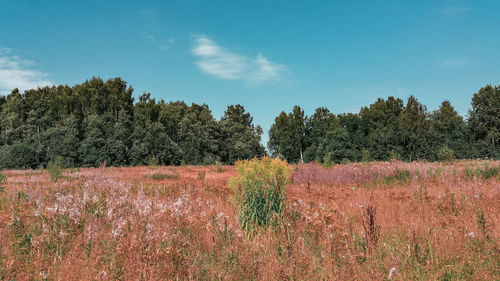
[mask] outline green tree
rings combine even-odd
[[[449,101],[443,101],[439,109],[433,112],[430,117],[430,132],[433,144],[432,147],[439,154],[438,148],[445,147],[450,149],[455,152],[457,158],[465,158],[469,153],[470,148],[465,139],[466,131],[466,124],[461,116],[460,117]]]
[[[304,111],[298,106],[294,106],[292,112],[287,115],[285,112],[281,112],[280,114],[276,119],[269,132],[269,138],[268,146],[272,156],[282,155],[288,162],[298,162],[301,158],[302,154],[306,147],[305,124],[306,116],[305,118]]]
[[[422,104],[414,97],[410,96],[407,103],[400,116],[399,126],[404,152],[404,156],[408,159],[429,159],[435,155],[429,147],[429,132],[430,124],[426,107]]]
[[[307,147],[304,153],[304,160],[308,162],[321,159],[317,154],[317,152],[319,145],[323,140],[328,132],[340,127],[340,123],[334,114],[324,107],[320,107],[315,110],[315,113],[306,120],[306,141]]]
[[[500,158],[500,87],[496,86],[487,85],[474,94],[472,98],[472,108],[469,112],[469,127],[476,144],[476,148],[480,157],[487,157]]]
[[[229,106],[225,112],[219,123],[221,134],[221,148],[220,152],[222,161],[226,163],[233,163],[239,159],[251,159],[255,157],[262,157],[264,154],[264,149],[260,143],[260,136],[262,132],[261,126],[253,126],[253,119],[250,114],[246,112],[243,106],[238,104]]]

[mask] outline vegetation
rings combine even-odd
[[[374,103],[361,109],[358,114],[333,114],[325,107],[317,108],[313,116],[305,116],[304,112],[299,106],[295,106],[290,113],[281,112],[274,122],[269,133],[270,140],[268,144],[271,155],[280,156],[290,162],[299,162],[303,153],[304,161],[333,161],[337,163],[347,162],[343,159],[353,162],[365,161],[368,159],[381,161],[397,159],[402,159],[407,161],[418,160],[434,161],[438,160],[451,161],[455,159],[487,158],[500,159],[500,87],[487,85],[472,96],[472,106],[467,120],[459,116],[448,100],[444,101],[438,110],[431,112],[412,95],[405,105],[402,99],[391,97],[384,99],[380,98]]]
[[[49,161],[49,162],[47,165],[47,170],[49,174],[52,181],[58,181],[61,177],[62,179],[62,157],[58,156],[53,160]]]
[[[291,169],[286,162],[277,158],[273,159],[265,157],[261,159],[256,159],[239,161],[235,163],[236,169],[240,175],[231,181],[230,185],[234,192],[235,200],[238,210],[239,221],[243,230],[249,233],[253,233],[257,227],[265,226],[271,223],[277,223],[281,217],[284,207],[285,191],[288,180],[291,174]]]
[[[62,167],[87,167],[141,165],[213,164],[217,161],[224,163],[232,163],[238,159],[247,159],[264,155],[264,148],[260,143],[261,127],[253,125],[253,119],[241,105],[229,106],[220,121],[215,120],[208,106],[195,104],[187,105],[183,102],[173,102],[157,101],[147,93],[141,94],[136,102],[132,96],[133,89],[120,78],[116,78],[105,81],[99,78],[94,78],[72,87],[63,85],[28,90],[21,94],[16,88],[9,95],[0,97],[0,169],[23,168],[37,168],[55,160],[58,156],[62,158]]]
[[[118,77],[105,81],[99,78],[93,78],[73,87],[62,85],[28,90],[21,94],[16,88],[9,95],[0,97],[0,169],[23,168],[39,168],[60,157],[62,167],[82,167],[142,165],[212,165],[216,163],[231,164],[240,159],[250,159],[265,155],[264,147],[260,144],[262,128],[253,124],[253,117],[240,105],[230,105],[220,120],[215,119],[207,105],[188,105],[181,101],[157,101],[148,93],[141,94],[136,101],[132,96],[134,90]],[[444,101],[438,110],[431,112],[412,95],[404,105],[402,99],[391,97],[378,100],[356,114],[334,114],[324,107],[317,108],[312,116],[307,116],[299,106],[294,106],[291,113],[280,112],[270,129],[268,146],[270,154],[292,163],[317,161],[322,162],[343,163],[400,158],[407,161],[424,160],[428,161],[477,158],[500,159],[500,87],[487,85],[472,96],[472,106],[467,119],[461,118],[448,101]]]
[[[159,167],[152,171],[146,167],[104,168],[83,168],[72,172],[72,180],[64,177],[57,182],[50,181],[46,171],[33,173],[11,170],[2,172],[9,179],[0,195],[0,280],[314,280],[499,280],[499,193],[500,177],[496,172],[500,166],[498,161],[456,161],[452,163],[404,162],[351,163],[326,169],[317,164],[286,165],[284,161],[265,158],[261,160],[242,161],[236,166],[225,166],[222,173],[217,172],[214,166]],[[261,195],[245,202],[244,187]],[[258,235],[248,235],[242,225],[246,219]],[[253,221],[242,209],[250,211],[252,207],[259,221]],[[279,215],[280,227],[269,227]],[[241,205],[232,203],[232,196],[239,196]],[[232,183],[235,194],[228,187],[228,181],[236,175]],[[479,176],[467,176],[467,167]],[[257,197],[270,203],[256,204]],[[291,179],[287,180],[290,170],[295,166]],[[204,181],[198,180],[198,174],[204,174]],[[267,222],[262,228],[257,222]]]

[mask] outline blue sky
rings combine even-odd
[[[281,110],[290,111],[294,104],[300,105],[311,115],[316,107],[325,106],[335,113],[358,112],[360,107],[374,102],[377,97],[395,96],[406,100],[409,95],[414,95],[431,110],[436,109],[443,100],[448,99],[461,115],[467,114],[472,94],[486,84],[500,84],[500,1],[458,1],[452,0],[436,1],[225,1],[45,1],[0,0],[0,91],[4,94],[16,87],[23,89],[49,84],[76,84],[94,76],[106,78],[120,76],[133,86],[136,97],[146,91],[158,99],[207,103],[218,120],[228,105],[238,103],[244,105],[266,132]]]

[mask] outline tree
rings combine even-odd
[[[304,153],[304,160],[307,162],[314,160],[319,160],[318,152],[317,150],[320,144],[323,140],[328,132],[340,127],[340,123],[334,114],[329,111],[326,107],[320,107],[315,110],[315,113],[306,120],[306,141],[307,147]]]
[[[336,163],[341,163],[343,159],[353,160],[361,157],[357,155],[361,153],[355,149],[348,132],[345,128],[338,128],[328,132],[325,138],[323,138],[319,145],[317,154],[318,158],[324,161],[333,161]],[[329,159],[325,159],[325,155],[331,158]]]
[[[253,124],[253,119],[250,114],[246,112],[243,106],[238,104],[236,105],[229,105],[219,123],[222,138],[220,154],[221,152],[221,161],[228,163],[233,163],[239,159],[251,159],[255,157],[262,157],[264,154],[264,149],[260,143],[260,136],[262,133],[260,126],[255,127]]]
[[[487,85],[474,94],[472,98],[472,108],[469,112],[469,127],[479,151],[479,156],[484,157],[491,157],[500,158],[500,87],[496,86]]]
[[[435,154],[428,150],[429,132],[430,124],[428,118],[428,114],[425,106],[420,103],[414,96],[410,96],[405,107],[400,115],[399,126],[404,152],[407,159],[424,159],[428,157],[433,157]]]
[[[305,118],[304,111],[298,106],[294,106],[292,112],[287,115],[285,112],[281,112],[279,116],[276,119],[269,132],[269,139],[268,146],[270,151],[273,156],[281,155],[289,162],[298,162],[301,158],[303,152],[306,147],[305,124],[306,116]]]
[[[213,117],[209,108],[206,104],[198,105],[193,103],[181,120],[179,124],[179,136],[180,140],[179,145],[184,161],[189,164],[214,164],[218,157],[219,147],[220,132],[218,129],[217,123]]]
[[[430,117],[430,133],[432,140],[432,148],[436,151],[439,159],[439,150],[441,146],[453,150],[458,158],[464,158],[464,156],[468,154],[469,147],[466,142],[465,138],[466,132],[466,125],[462,117],[459,116],[449,101],[443,101],[439,109],[433,112]]]
[[[377,160],[387,160],[391,151],[395,151],[402,152],[399,135],[398,126],[399,117],[404,108],[402,100],[390,97],[386,100],[380,98],[368,107],[361,108],[360,114],[362,130],[366,136],[367,139],[366,146],[373,158]]]

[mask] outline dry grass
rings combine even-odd
[[[300,165],[296,167],[286,194],[285,222],[278,227],[265,229],[255,236],[247,237],[239,225],[227,180],[237,174],[233,167],[157,167],[153,171],[147,167],[125,168],[104,167],[95,169],[65,170],[63,179],[53,183],[46,171],[4,171],[9,183],[0,194],[0,279],[11,280],[309,280],[447,280],[500,280],[499,234],[500,206],[500,177],[487,169],[500,166],[499,162],[465,161],[451,164],[429,163],[377,163],[340,165],[326,169],[316,165]]]

